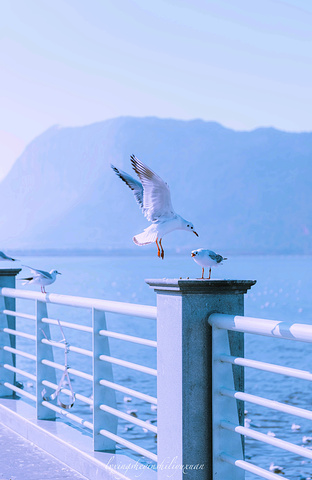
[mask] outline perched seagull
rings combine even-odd
[[[158,253],[158,257],[164,258],[164,250],[162,246],[162,240],[163,236],[177,229],[180,229],[192,232],[197,236],[192,223],[182,218],[180,215],[176,214],[172,206],[169,186],[156,174],[133,155],[131,155],[131,162],[134,170],[141,181],[136,180],[128,174],[111,165],[116,174],[124,181],[133,192],[137,202],[142,209],[144,215],[152,224],[141,233],[134,236],[133,239],[134,243],[140,246],[150,244],[156,242]]]
[[[200,249],[194,250],[191,252],[191,256],[192,256],[195,262],[202,266],[202,280],[204,277],[204,269],[205,267],[209,267],[209,275],[208,279],[212,278],[211,277],[211,267],[214,266],[220,265],[223,260],[227,260],[227,258],[223,257],[220,255],[210,250],[201,248]]]
[[[17,261],[17,259],[12,258],[6,255],[4,252],[0,251],[0,261]]]
[[[39,284],[41,287],[41,291],[42,293],[46,293],[45,288],[45,286],[54,283],[56,279],[56,275],[61,273],[56,270],[52,270],[49,272],[44,271],[36,269],[33,268],[25,265],[22,265],[30,269],[32,273],[32,276],[25,278],[19,279],[23,281],[23,285],[28,284]]]

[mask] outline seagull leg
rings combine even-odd
[[[211,266],[209,269],[209,275],[208,279],[212,278],[211,277]]]
[[[204,279],[204,268],[202,268],[202,277],[200,278]]]
[[[155,242],[157,246],[158,251],[158,255],[157,253],[158,257],[160,257],[160,249],[158,243],[158,239],[156,239],[156,242]]]
[[[163,249],[161,241],[162,239],[161,240],[160,238],[159,243],[161,250],[161,254],[160,255],[163,260],[164,258],[164,249]]]

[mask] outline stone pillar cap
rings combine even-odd
[[[146,283],[157,292],[176,292],[186,294],[243,294],[255,284],[257,280],[248,280],[212,279],[172,279],[165,278],[161,279],[145,279]]]
[[[18,273],[23,269],[21,268],[0,268],[0,276],[14,276],[18,275]]]

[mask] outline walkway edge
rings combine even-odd
[[[157,480],[157,472],[142,464],[122,454],[114,454],[103,452],[93,452],[93,439],[82,431],[66,424],[60,421],[37,420],[35,408],[21,400],[15,400],[3,397],[0,401],[0,419],[3,425],[4,425],[34,444],[77,472],[91,480],[134,480],[140,478],[144,478],[144,480]]]

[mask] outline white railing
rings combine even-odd
[[[273,480],[281,479],[280,476],[244,460],[242,441],[239,436],[248,437],[293,453],[312,460],[312,450],[278,438],[272,437],[252,429],[240,425],[237,401],[247,402],[292,415],[312,420],[312,411],[236,390],[234,386],[233,366],[246,367],[277,374],[312,381],[312,374],[306,371],[231,355],[228,331],[240,333],[247,333],[275,338],[312,343],[312,325],[284,322],[272,320],[214,313],[209,318],[209,323],[212,327],[212,368],[213,426],[213,469],[216,480],[227,478],[234,480],[244,479],[244,471],[249,471],[262,478]]]
[[[1,387],[1,396],[7,395],[9,390],[35,403],[38,419],[53,419],[57,414],[82,426],[92,433],[94,440],[94,450],[114,450],[117,443],[153,461],[157,462],[157,455],[117,434],[118,418],[157,434],[157,426],[123,412],[117,408],[115,392],[121,392],[157,406],[157,397],[126,387],[113,381],[112,364],[117,365],[155,377],[158,371],[149,367],[111,356],[108,339],[112,338],[122,341],[147,346],[155,349],[158,345],[156,341],[107,330],[105,312],[138,317],[156,320],[156,307],[56,294],[42,294],[36,292],[3,287],[0,291],[0,318],[18,318],[34,324],[34,334],[8,327],[2,322],[2,349],[4,357],[2,366],[7,373]],[[78,377],[92,383],[93,398],[79,393],[75,393],[75,398],[93,409],[93,422],[89,421],[65,408],[57,405],[53,395],[61,385],[60,394],[72,397],[72,390],[57,382],[56,371],[67,372],[70,378]],[[92,316],[92,327],[48,317],[47,304],[51,304],[88,309]],[[81,348],[81,346],[70,345],[65,341],[57,341],[51,340],[50,326],[60,326],[65,333],[67,329],[80,331],[92,337],[92,349]],[[63,349],[65,354],[73,352],[92,360],[92,374],[65,365],[54,361],[54,349]],[[9,309],[5,305],[5,298],[30,300],[35,302],[35,315]],[[29,392],[14,383],[16,374],[31,380],[37,385],[35,394]],[[17,356],[34,362],[36,375],[22,368],[17,368],[15,360]],[[16,348],[15,340],[12,347],[12,339],[17,337],[31,341],[35,347],[35,354],[30,353],[31,349]],[[45,388],[46,393],[42,393]]]

